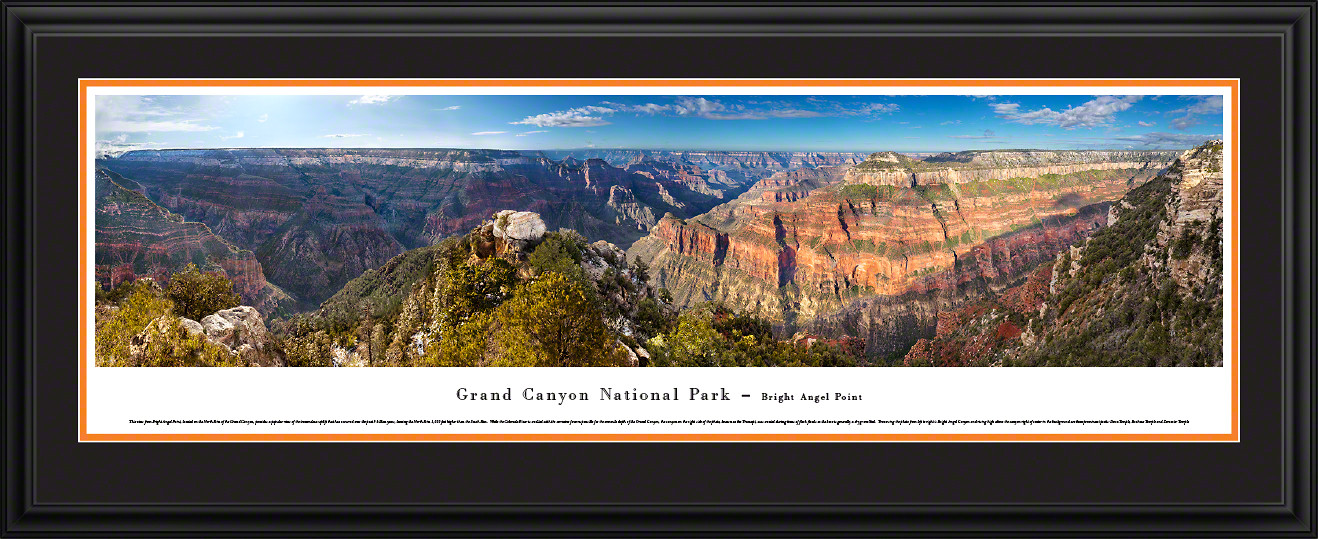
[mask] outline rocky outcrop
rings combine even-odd
[[[261,314],[252,306],[239,306],[209,315],[200,322],[167,314],[154,319],[128,341],[126,366],[247,366],[276,367],[285,365],[282,353],[272,341],[266,330]]]
[[[283,359],[276,347],[272,345],[261,314],[251,306],[239,306],[214,313],[205,317],[199,323],[184,319],[184,327],[200,328],[208,340],[227,349],[229,353],[241,359],[244,364],[263,367],[283,366]],[[196,326],[189,326],[189,321]]]
[[[850,170],[847,176],[848,183],[861,183],[879,186],[912,187],[922,185],[956,184],[1043,177],[1049,175],[1068,175],[1088,171],[1161,169],[1176,157],[1176,152],[1154,151],[984,151],[953,154],[941,154],[922,160],[915,160],[890,152],[877,153]]]
[[[538,243],[546,231],[546,225],[538,214],[531,212],[520,212],[512,210],[503,210],[494,215],[492,230],[494,236],[505,243],[507,249],[516,250],[523,250]]]
[[[1170,276],[1185,292],[1212,285],[1221,281],[1220,246],[1205,245],[1211,242],[1220,242],[1223,219],[1223,170],[1222,141],[1216,140],[1186,152],[1162,175],[1174,186],[1164,206],[1168,219],[1159,225],[1156,250],[1168,253],[1164,260],[1159,262],[1151,252],[1145,255],[1145,263],[1156,269],[1163,262]]]
[[[503,324],[509,315],[495,309],[539,280],[565,278],[589,287],[590,308],[600,315],[592,327],[604,327],[616,346],[616,366],[643,366],[650,356],[640,344],[655,334],[673,310],[647,281],[646,268],[631,264],[622,248],[602,240],[590,242],[573,230],[545,231],[537,215],[501,211],[462,237],[447,239],[437,245],[406,252],[377,271],[371,271],[354,280],[316,313],[275,327],[285,339],[291,365],[380,366],[454,366],[438,359],[436,346],[450,346],[457,339],[483,338],[460,329],[473,315],[458,318],[449,314],[456,308],[476,308],[496,317],[494,323]],[[501,351],[490,348],[481,360],[460,366],[486,366]]]
[[[628,188],[617,185],[610,187],[608,206],[614,213],[614,222],[620,225],[633,222],[639,231],[647,231],[656,224],[656,219],[652,208],[637,201],[633,192]]]

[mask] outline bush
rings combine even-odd
[[[647,338],[659,335],[670,330],[673,320],[667,315],[654,298],[645,298],[638,303],[635,318],[637,332]]]
[[[1183,229],[1182,233],[1174,243],[1171,255],[1173,259],[1180,260],[1186,259],[1192,252],[1195,247],[1202,241],[1195,229],[1200,223],[1197,221],[1191,223]]]
[[[844,198],[853,201],[868,201],[877,197],[878,191],[876,186],[868,184],[847,184],[841,189],[841,193]]]
[[[494,317],[498,322],[498,327],[494,329],[493,344],[498,352],[492,366],[622,366],[625,362],[602,323],[602,314],[590,292],[578,281],[558,272],[548,272],[524,288],[495,311]]]
[[[243,360],[209,341],[202,335],[193,335],[184,328],[177,317],[170,316],[162,319],[158,323],[149,325],[144,331],[149,342],[143,349],[142,353],[133,366],[152,367],[235,367],[243,365]]]
[[[98,366],[132,366],[128,351],[131,339],[140,332],[153,320],[170,313],[173,305],[164,295],[160,288],[150,281],[143,280],[130,285],[126,283],[115,290],[126,290],[129,295],[119,302],[118,309],[111,314],[109,320],[99,326],[96,333],[96,361]]]
[[[443,273],[438,292],[440,301],[439,311],[437,315],[440,324],[446,328],[454,328],[460,325],[473,315],[495,308],[512,296],[517,283],[515,270],[507,261],[497,258],[491,258],[480,262],[456,264]]]
[[[201,272],[195,264],[189,264],[183,272],[174,274],[171,278],[166,296],[173,302],[176,314],[183,317],[197,320],[221,310],[237,307],[241,304],[241,297],[233,291],[233,283],[222,274]]]
[[[545,233],[542,241],[528,257],[527,262],[537,275],[549,272],[561,273],[580,280],[585,280],[584,271],[579,267],[583,257],[584,241],[575,233],[571,235],[561,232]]]
[[[291,367],[332,367],[332,350],[335,340],[324,331],[317,331],[312,333],[290,338],[279,344],[285,355],[286,364]]]

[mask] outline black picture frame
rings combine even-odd
[[[140,536],[701,535],[1314,536],[1312,350],[1313,2],[1260,4],[1160,3],[666,4],[208,3],[114,3],[4,2],[4,203],[3,536]],[[1242,79],[1242,240],[1242,439],[1235,444],[867,444],[863,443],[511,444],[77,444],[73,335],[75,235],[67,200],[75,180],[76,77],[276,77],[953,77],[961,78],[1238,77]]]

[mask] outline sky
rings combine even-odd
[[[935,152],[980,149],[1183,149],[1222,135],[1222,96],[1000,95],[977,96],[643,95],[101,95],[95,101],[97,152],[170,148],[321,147],[556,149],[605,148],[684,150],[845,151]]]

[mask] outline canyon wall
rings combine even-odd
[[[1005,169],[953,169],[959,174],[971,170],[981,179],[929,184],[873,183],[857,166],[777,174],[762,180],[736,200],[693,219],[663,218],[648,237],[635,242],[628,254],[648,262],[660,286],[669,288],[679,306],[714,300],[765,316],[789,330],[802,327],[823,335],[853,335],[868,338],[871,355],[904,351],[895,335],[908,347],[922,328],[932,331],[937,312],[977,289],[1001,287],[1107,223],[1107,202],[1120,198],[1126,191],[1156,175],[1169,161],[1128,161],[1131,155],[1110,155],[1115,161],[1098,161],[1094,152],[1077,152],[1075,163],[1001,158]],[[892,153],[874,154],[869,161],[911,165],[915,161]],[[1036,177],[1017,176],[1023,171],[1039,171]],[[906,178],[922,164],[905,167]]]
[[[1224,292],[1224,228],[1222,141],[1210,141],[1183,154],[1158,177],[1133,189],[1109,207],[1103,228],[1067,248],[1042,265],[1023,282],[996,294],[939,312],[935,332],[924,334],[900,360],[900,365],[945,366],[1223,366]]]
[[[857,152],[778,152],[756,151],[686,151],[627,149],[573,149],[569,150],[546,150],[535,152],[555,160],[574,159],[582,160],[594,158],[602,159],[615,166],[621,166],[639,159],[660,159],[709,168],[741,168],[777,170],[808,167],[855,165],[866,160],[866,154]]]
[[[1006,151],[977,151],[939,154],[922,160],[915,160],[893,152],[881,152],[873,154],[848,172],[847,182],[904,187],[920,185],[954,184],[1023,178],[1037,178],[1049,175],[1064,175],[1093,170],[1108,170],[1161,168],[1169,165],[1179,152],[1171,151],[1087,150],[1079,151],[1010,150]]]
[[[663,214],[692,217],[743,193],[751,184],[774,173],[845,158],[830,155],[751,152],[697,152],[685,157],[670,152],[657,155],[628,154],[620,167],[595,157],[554,160],[540,154],[498,150],[434,149],[217,149],[130,151],[117,158],[97,160],[97,167],[134,181],[142,194],[167,210],[207,226],[215,234],[241,249],[253,251],[269,279],[301,301],[303,309],[310,309],[367,269],[377,267],[404,250],[430,245],[447,236],[466,233],[500,209],[538,212],[551,229],[572,228],[590,237],[626,246],[649,232]]]
[[[202,270],[224,274],[231,280],[244,302],[268,313],[293,307],[291,299],[284,291],[266,281],[262,265],[252,251],[241,249],[213,233],[204,223],[187,221],[152,202],[134,188],[140,189],[139,185],[105,171],[97,171],[95,187],[95,278],[102,287],[108,289],[123,282],[147,276],[166,285],[171,275],[184,269],[189,264],[195,264]]]

